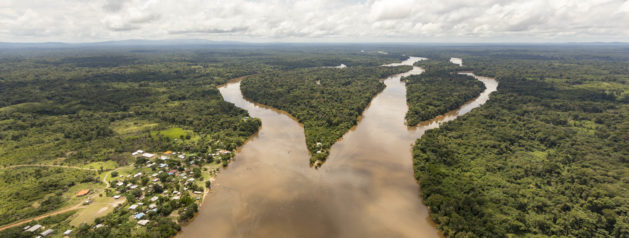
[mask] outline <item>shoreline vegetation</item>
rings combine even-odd
[[[296,118],[304,127],[307,146],[312,155],[310,162],[312,166],[319,167],[323,163],[329,154],[330,147],[336,142],[351,128],[356,125],[359,117],[374,96],[385,88],[384,84],[380,80],[389,76],[411,70],[410,66],[389,67],[371,66],[356,66],[343,68],[311,68],[252,75],[242,80],[241,89],[244,96],[255,102],[266,105],[285,111]]]

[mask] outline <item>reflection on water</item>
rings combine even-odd
[[[259,133],[242,148],[228,168],[221,173],[204,202],[196,219],[189,225],[184,227],[180,237],[440,237],[439,231],[429,221],[427,208],[422,204],[418,186],[413,177],[411,150],[411,144],[427,130],[437,127],[443,121],[452,120],[485,102],[491,92],[496,90],[496,80],[486,78],[479,78],[488,88],[480,96],[457,111],[451,112],[437,119],[410,128],[404,125],[404,116],[407,110],[405,86],[400,77],[423,72],[421,68],[415,66],[411,71],[387,78],[384,82],[387,86],[384,91],[374,98],[358,124],[331,148],[330,156],[322,168],[315,170],[309,166],[309,152],[306,148],[303,127],[286,113],[246,101],[240,91],[240,81],[231,82],[219,89],[225,100],[249,111],[251,116],[260,118],[263,125]],[[402,64],[409,65],[422,58],[413,57]]]

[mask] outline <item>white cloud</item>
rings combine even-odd
[[[51,1],[29,0],[2,0],[0,4],[0,41],[92,41],[134,39],[169,39],[188,38],[218,40],[264,41],[478,41],[627,41],[629,37],[629,0],[528,0],[524,1],[484,0],[471,1],[457,0],[374,0],[361,1],[307,0],[300,1],[278,0],[261,1],[247,0],[93,0],[65,0]]]

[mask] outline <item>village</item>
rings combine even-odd
[[[68,229],[61,231],[47,228],[42,224],[27,225],[23,227],[24,233],[30,233],[35,237],[76,237],[76,233],[106,229],[108,225],[105,221],[110,216],[127,216],[125,224],[135,224],[136,228],[147,227],[156,227],[159,219],[165,217],[183,224],[193,217],[210,188],[215,176],[222,166],[226,166],[233,155],[231,151],[218,149],[214,153],[207,155],[204,159],[193,154],[187,154],[183,152],[167,151],[160,153],[138,150],[130,154],[135,163],[133,165],[106,172],[104,181],[108,186],[99,196],[115,200],[112,213],[93,218],[93,224],[81,223],[77,230]],[[82,203],[83,206],[90,206],[97,192],[90,189],[83,189],[76,193],[75,197],[87,197]]]

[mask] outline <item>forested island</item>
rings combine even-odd
[[[624,54],[609,51],[605,48],[582,50],[560,48],[546,51],[524,50],[461,50],[450,53],[462,55],[468,68],[480,75],[496,77],[500,83],[499,90],[492,95],[488,103],[466,115],[437,129],[427,132],[414,146],[414,160],[415,174],[420,184],[424,201],[430,207],[432,218],[447,237],[563,236],[568,237],[625,237],[629,235],[629,188],[627,184],[629,149],[629,59]]]
[[[407,94],[407,100],[409,109],[406,115],[407,125],[412,126],[416,125],[420,122],[428,120],[452,110],[456,109],[466,102],[478,96],[485,88],[483,83],[471,76],[459,74],[463,69],[448,62],[437,60],[422,60],[414,64],[423,68],[425,72],[419,75],[415,75],[403,78],[406,82]]]
[[[373,66],[369,67],[360,67],[356,66],[339,69],[333,68],[313,68],[284,71],[278,71],[250,76],[243,80],[241,88],[244,96],[262,104],[268,105],[285,111],[298,119],[304,126],[307,147],[312,154],[311,165],[320,166],[328,156],[330,147],[352,127],[357,123],[359,117],[374,96],[386,86],[379,80],[388,76],[410,70],[410,66],[390,67]]]

